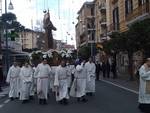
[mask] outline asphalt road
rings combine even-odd
[[[70,104],[66,106],[56,103],[55,98],[52,96],[51,95],[48,101],[48,105],[39,105],[37,99],[34,100],[29,103],[25,104],[22,104],[19,100],[11,101],[10,102],[8,98],[4,98],[0,99],[0,113],[141,113],[137,107],[138,105],[137,101],[138,95],[136,94],[117,87],[110,84],[108,84],[100,81],[98,82],[97,83],[96,92],[95,96],[91,97],[88,97],[88,102],[86,103],[79,103],[73,98],[70,99],[69,103]]]

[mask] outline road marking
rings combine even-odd
[[[130,89],[120,85],[114,83],[106,80],[101,80],[101,81],[115,86],[128,91],[136,94],[139,94],[137,91]]]
[[[8,99],[4,101],[4,104],[6,104],[11,100]]]
[[[4,105],[5,104],[0,104],[0,108],[2,108]]]

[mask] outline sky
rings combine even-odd
[[[43,10],[48,10],[49,8],[50,13],[50,17],[53,24],[57,29],[58,30],[53,32],[54,39],[61,40],[65,43],[67,39],[67,43],[70,44],[75,45],[75,25],[77,21],[77,13],[85,1],[94,1],[92,0],[11,0],[12,3],[14,7],[14,9],[10,11],[9,9],[8,12],[12,12],[16,14],[17,18],[18,21],[27,28],[36,29],[42,28],[42,24],[44,13],[43,15]],[[1,12],[4,12],[4,1],[6,0],[2,0],[2,7],[3,11]],[[7,0],[7,4],[9,4],[10,0]],[[71,40],[72,39],[74,40]]]

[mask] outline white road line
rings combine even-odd
[[[104,82],[115,86],[128,91],[136,94],[140,94],[136,91],[122,86],[109,81],[105,80],[100,80]]]
[[[0,108],[2,108],[4,105],[5,104],[0,104]]]
[[[8,99],[4,101],[4,104],[6,104],[11,100]]]

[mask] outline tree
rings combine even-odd
[[[19,23],[21,22],[18,22],[15,14],[11,13],[5,13],[7,14],[2,14],[1,18],[0,16],[1,22],[0,21],[1,26],[2,29],[7,29],[5,28],[10,29],[12,30],[10,31],[12,32],[8,33],[8,37],[10,37],[12,41],[15,41],[15,38],[19,37],[18,32],[22,31],[26,28]]]
[[[81,57],[83,59],[88,59],[90,57],[91,53],[90,46],[84,46],[80,48],[79,49],[79,53],[78,51],[79,57]]]
[[[111,40],[107,42],[104,43],[104,47],[106,51],[110,52],[112,50],[116,51],[114,52],[126,51],[128,52],[129,64],[129,71],[131,81],[133,78],[133,73],[132,69],[133,65],[133,53],[139,50],[144,52],[145,56],[150,56],[150,50],[149,52],[150,44],[150,19],[145,19],[145,20],[137,22],[130,26],[128,31],[121,33],[113,33],[111,36]]]

